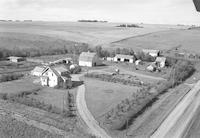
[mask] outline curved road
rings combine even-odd
[[[78,87],[78,89],[76,99],[77,109],[80,115],[89,128],[92,134],[98,137],[103,138],[111,138],[105,131],[104,129],[99,126],[99,124],[94,118],[90,111],[88,110],[85,99],[85,85],[82,85]],[[72,80],[79,81],[79,77],[83,76],[81,75],[74,75]]]

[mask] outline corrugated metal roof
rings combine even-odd
[[[7,58],[9,59],[22,59],[23,57],[10,56],[10,57]]]
[[[145,53],[156,53],[156,54],[160,52],[160,50],[147,49],[146,49],[141,50]]]
[[[79,57],[79,61],[85,61],[92,62],[93,59],[96,55],[96,53],[92,52],[82,52]]]
[[[61,73],[65,72],[69,72],[69,70],[64,66],[57,66],[53,67],[56,71]]]
[[[129,55],[118,54],[114,57],[116,58],[120,58],[129,59],[133,59],[133,56]]]

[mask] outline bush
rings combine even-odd
[[[168,79],[170,81],[174,84],[172,85],[177,85],[181,83],[183,81],[184,81],[194,73],[195,71],[194,65],[191,62],[187,61],[182,61],[180,60],[173,66],[172,71]]]
[[[98,79],[104,81],[116,83],[120,83],[125,85],[136,86],[149,86],[149,84],[145,83],[140,83],[142,82],[137,80],[131,79],[134,77],[130,76],[130,78],[126,78],[126,79],[123,78],[119,75],[102,74],[92,73],[88,73],[84,75],[86,76],[85,77],[93,78]]]
[[[4,82],[8,81],[17,80],[23,77],[25,75],[21,74],[4,74],[0,76],[0,82]]]

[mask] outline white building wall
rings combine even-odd
[[[79,61],[79,66],[83,66],[92,67],[92,62],[83,61]]]
[[[49,87],[54,87],[58,85],[58,77],[52,72],[48,72],[49,82]]]
[[[116,57],[114,57],[114,61],[117,62],[118,60],[118,58]]]
[[[132,59],[129,60],[130,63],[134,63],[134,60]]]

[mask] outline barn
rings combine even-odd
[[[92,52],[82,52],[79,57],[79,66],[85,66],[90,67],[97,66],[102,64],[102,62],[96,53]]]

